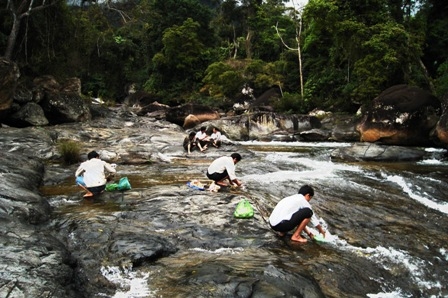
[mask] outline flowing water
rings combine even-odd
[[[246,191],[255,202],[257,209],[265,219],[280,198],[296,193],[301,184],[311,184],[315,190],[315,196],[310,202],[332,240],[328,243],[310,242],[304,245],[295,244],[286,239],[277,239],[266,226],[251,237],[245,236],[245,241],[251,241],[253,245],[239,246],[238,231],[234,231],[234,239],[222,239],[211,248],[193,247],[176,253],[175,257],[162,258],[155,264],[128,271],[112,266],[101,267],[103,275],[122,289],[117,291],[115,297],[159,297],[162,288],[164,297],[182,297],[213,292],[212,285],[194,279],[193,274],[202,270],[205,265],[212,269],[215,264],[228,264],[229,272],[217,272],[216,280],[237,279],[259,274],[275,280],[279,275],[278,270],[290,272],[291,275],[305,273],[313,276],[327,297],[448,297],[448,161],[443,157],[447,151],[439,149],[427,149],[427,157],[419,162],[381,163],[376,162],[348,163],[331,161],[330,154],[335,147],[352,145],[347,143],[273,143],[245,142],[240,144],[253,153],[252,157],[243,160],[237,166],[237,173],[246,186]],[[128,168],[127,173],[134,187],[146,187],[164,183],[169,184],[189,180],[196,175],[200,180],[202,171],[188,171],[188,178],[181,167],[192,167],[184,160],[174,161],[181,168],[178,172],[160,169],[157,173],[150,174],[145,166]],[[60,216],[92,206],[80,205],[75,206],[59,206]],[[277,288],[264,289],[265,297],[281,297],[281,285]],[[77,191],[71,178],[62,188],[62,192]],[[55,186],[43,190],[50,198],[58,192]],[[210,161],[205,159],[194,163],[204,166]]]

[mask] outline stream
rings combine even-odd
[[[204,171],[214,156],[187,158],[180,154],[166,155],[170,162],[162,165],[119,165],[120,175],[129,177],[133,188],[120,199],[98,201],[78,200],[80,191],[74,184],[73,168],[65,169],[65,178],[56,185],[44,185],[41,190],[55,210],[54,229],[67,232],[66,220],[78,222],[85,219],[101,222],[106,217],[117,217],[120,223],[137,230],[149,231],[174,242],[179,249],[175,253],[133,267],[106,259],[99,269],[105,278],[117,286],[114,297],[227,297],[221,285],[238,289],[233,292],[235,297],[448,297],[448,160],[443,157],[447,150],[428,148],[424,161],[416,162],[384,163],[370,162],[354,163],[332,162],[330,156],[332,150],[351,143],[241,142],[243,160],[237,164],[237,176],[244,182],[245,190],[235,190],[213,193],[188,189],[184,183],[193,179],[205,180]],[[289,236],[277,238],[266,223],[270,212],[281,198],[294,194],[304,184],[310,184],[316,192],[310,203],[333,241],[326,243],[313,241],[303,244],[291,242]],[[257,213],[253,219],[239,220],[232,217],[233,208],[241,197],[249,198]],[[174,196],[151,196],[147,189],[163,188],[167,188]],[[135,212],[145,213],[147,222],[134,219]],[[318,290],[309,293],[303,283]],[[225,214],[218,214],[216,210],[227,210]],[[98,297],[108,296],[98,292]]]

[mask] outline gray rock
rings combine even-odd
[[[381,145],[369,143],[358,143],[348,147],[343,147],[335,149],[331,154],[331,159],[337,161],[382,161],[386,162],[407,161],[417,161],[422,159],[425,154],[424,150],[420,148]]]

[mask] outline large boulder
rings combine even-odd
[[[218,127],[227,138],[234,140],[258,140],[262,141],[279,140],[297,141],[300,133],[311,130],[316,129],[321,127],[321,122],[315,116],[303,115],[286,115],[267,112],[258,112],[228,117],[224,117],[220,119],[202,123],[201,126]]]
[[[436,132],[436,136],[439,142],[441,142],[443,144],[447,147],[448,147],[448,109],[446,109],[440,118],[437,124],[435,132]]]
[[[12,114],[11,118],[15,123],[16,127],[39,126],[44,126],[49,124],[47,119],[41,106],[33,102],[29,102],[23,106],[19,108],[19,109],[16,113]]]
[[[88,104],[83,99],[80,92],[81,88],[79,79],[74,78],[67,80],[65,84],[61,85],[51,76],[46,76],[34,79],[37,96],[42,98],[39,102],[43,109],[46,116],[51,124],[55,124],[86,121],[91,119],[91,114]]]
[[[179,106],[173,107],[168,110],[166,114],[166,120],[179,125],[186,129],[192,128],[201,123],[206,121],[219,119],[220,117],[219,113],[209,107],[201,105],[193,104],[187,104]]]
[[[360,134],[361,141],[372,142],[379,142],[384,144],[412,146],[413,145],[420,145],[429,146],[433,145],[430,134],[436,125],[441,113],[441,103],[436,97],[425,91],[416,87],[404,85],[398,85],[390,88],[381,93],[377,98],[375,98],[370,106],[364,108],[361,119],[356,128]]]
[[[411,161],[416,161],[420,160],[424,157],[425,153],[424,149],[419,148],[383,145],[368,143],[356,143],[349,147],[343,147],[335,149],[331,154],[332,161],[341,161],[356,162],[365,161],[388,162]]]

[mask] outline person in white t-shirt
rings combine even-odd
[[[219,148],[221,145],[221,137],[222,135],[220,131],[215,127],[213,127],[213,132],[210,137],[210,142],[214,147]]]
[[[77,185],[86,191],[85,197],[91,197],[104,191],[107,182],[107,178],[106,173],[116,173],[115,165],[112,165],[100,159],[99,155],[96,151],[92,151],[88,153],[88,160],[80,164],[78,168],[75,173]]]
[[[210,165],[207,170],[206,176],[211,180],[215,181],[216,184],[220,186],[229,186],[224,180],[228,180],[231,186],[232,185],[242,186],[242,182],[238,180],[235,174],[235,166],[242,158],[239,153],[232,153],[231,156],[226,156],[220,157],[214,160]]]
[[[206,128],[207,127],[203,126],[199,129],[201,130],[197,132],[195,136],[195,141],[201,152],[205,151],[207,149],[207,145],[209,141],[209,137],[206,133]]]
[[[272,212],[269,218],[269,223],[272,229],[277,232],[280,236],[284,236],[288,232],[296,229],[290,240],[304,243],[308,240],[300,236],[303,230],[312,240],[314,236],[306,226],[311,222],[325,238],[325,233],[317,217],[313,212],[309,202],[314,195],[314,191],[312,187],[308,185],[304,185],[299,190],[298,194],[287,197],[280,200]]]

